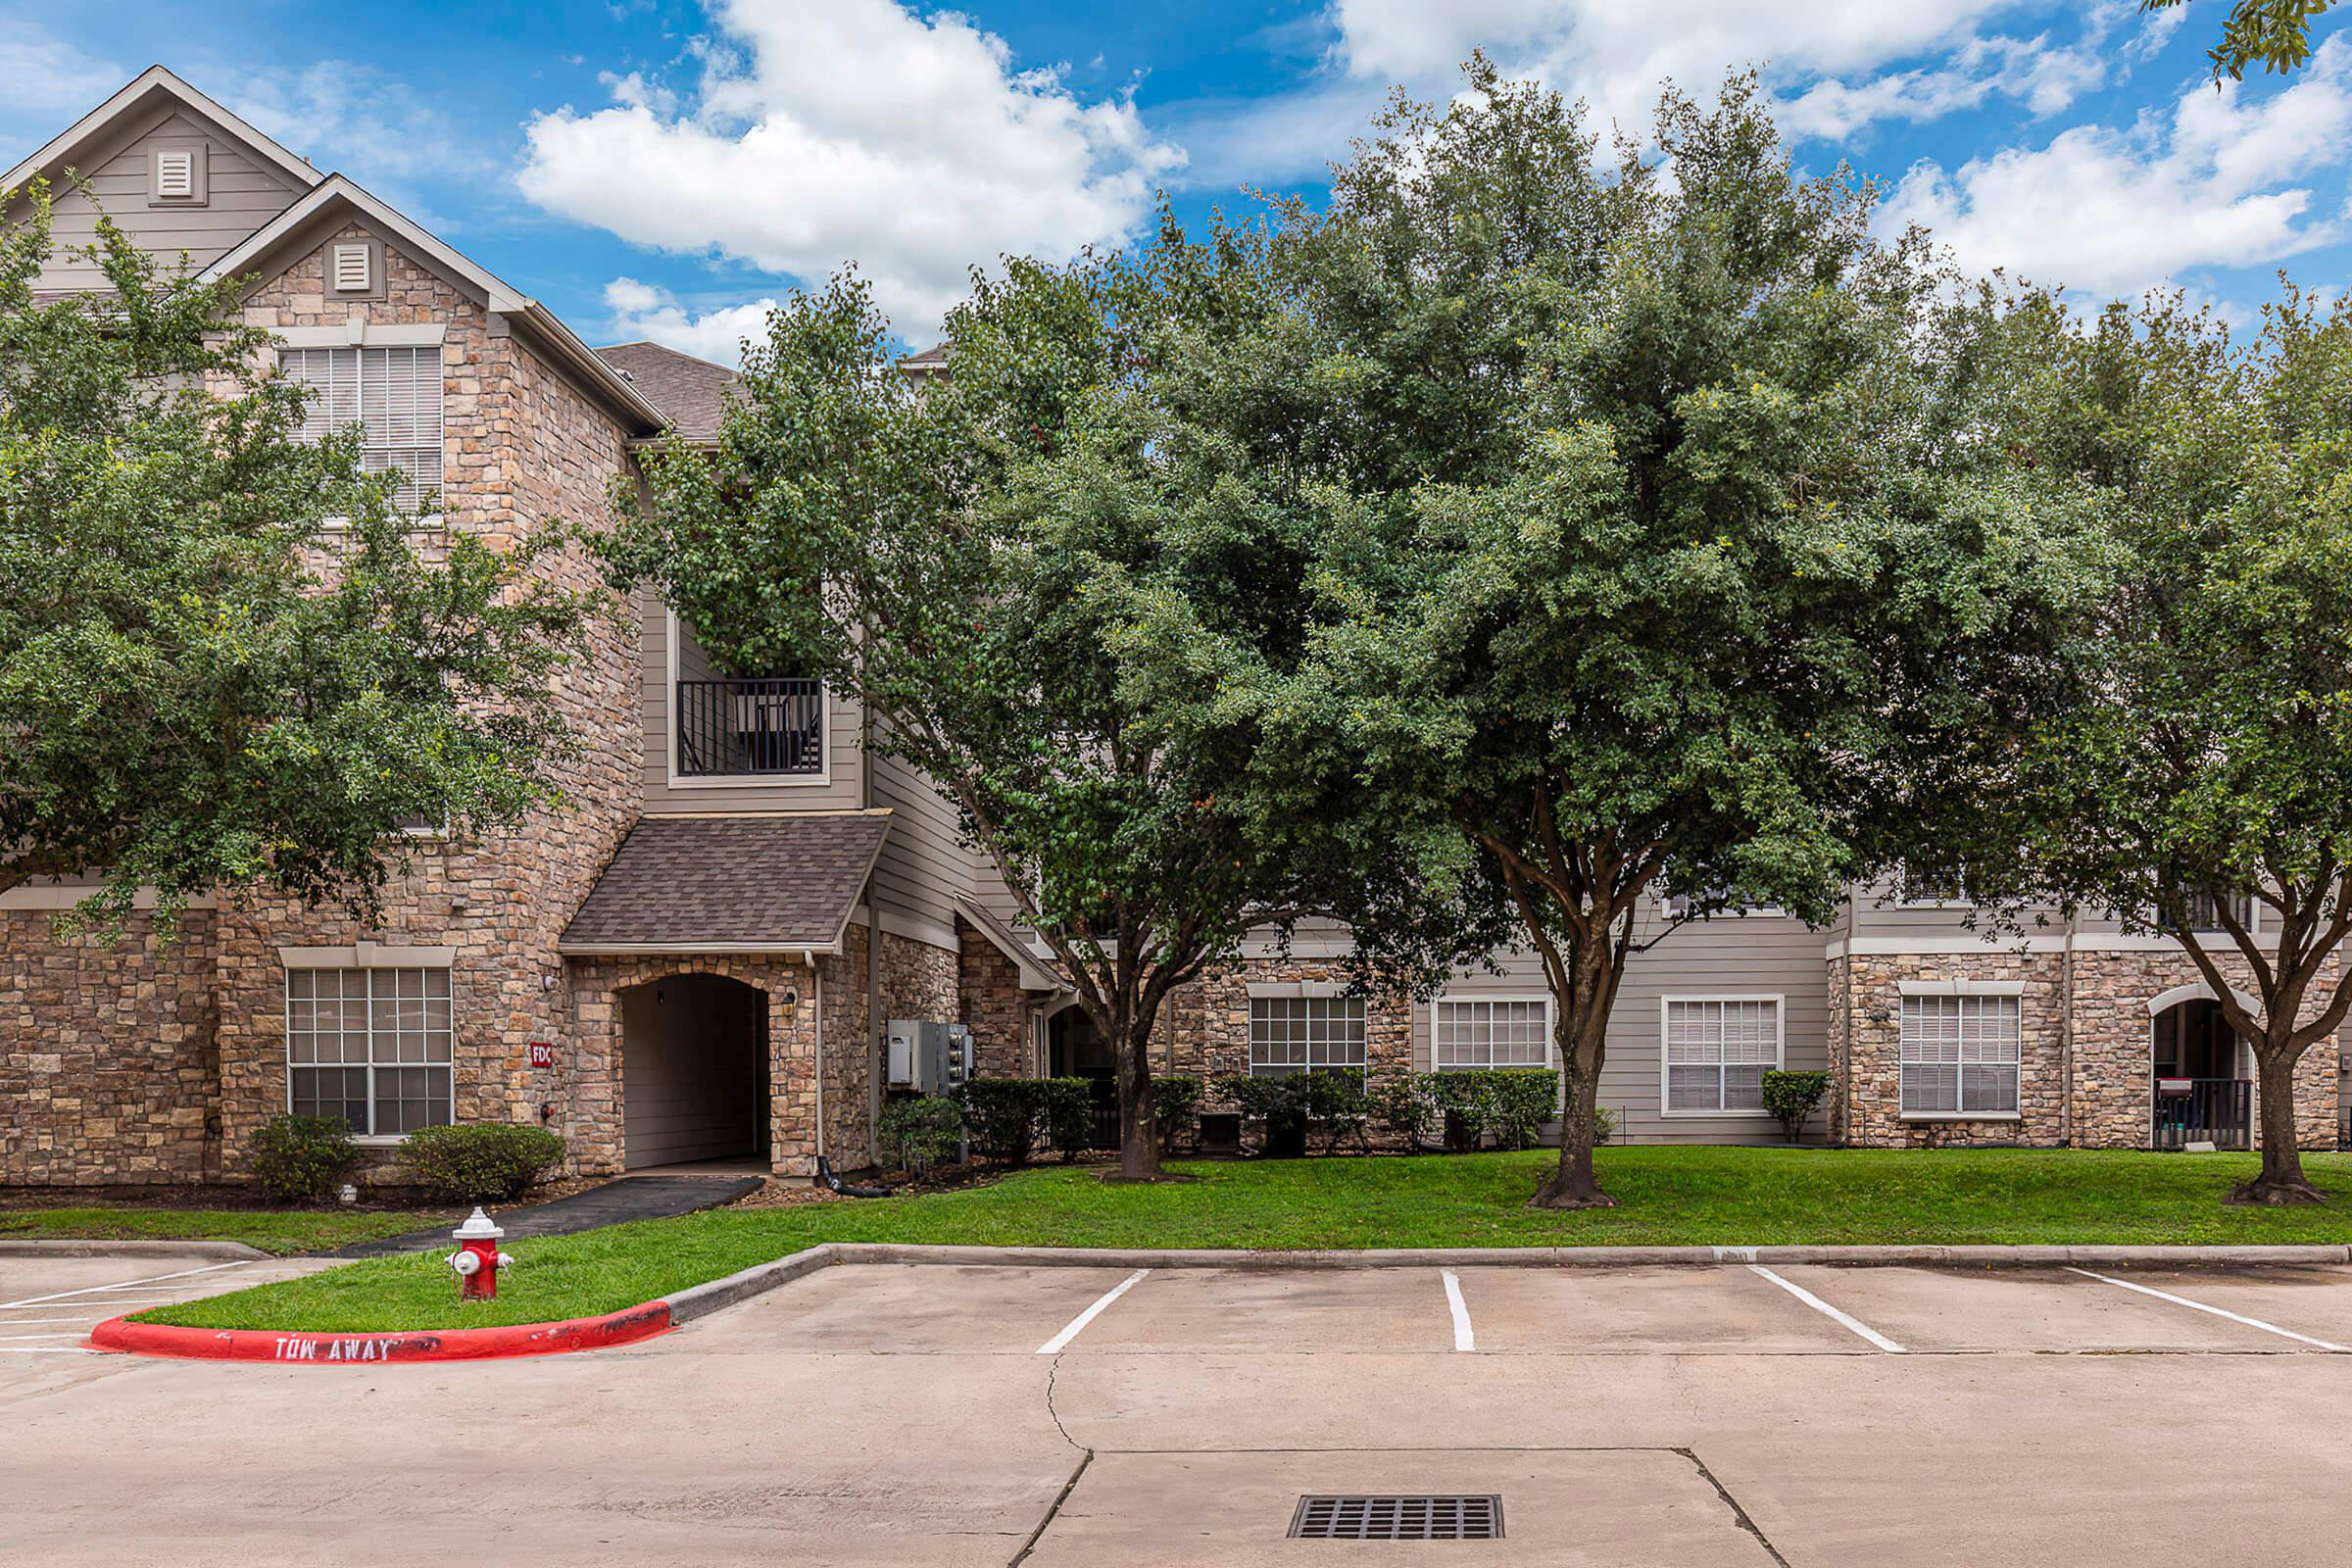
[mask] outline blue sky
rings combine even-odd
[[[2312,69],[2215,92],[2201,58],[2228,0],[2203,0],[2149,21],[2128,0],[1365,0],[1132,5],[976,0],[950,12],[881,0],[564,0],[548,4],[244,0],[60,6],[0,0],[0,163],[12,162],[158,59],[314,161],[368,185],[563,315],[593,341],[649,335],[724,360],[769,299],[849,260],[863,267],[911,342],[926,341],[969,266],[1009,250],[1058,255],[1136,232],[1162,188],[1188,220],[1245,202],[1244,184],[1312,193],[1393,82],[1439,97],[1472,46],[1640,128],[1662,76],[1707,88],[1732,67],[1761,66],[1803,164],[1825,169],[1841,156],[1888,184],[1888,217],[1925,220],[1969,268],[2004,267],[2103,297],[2172,282],[2241,316],[2272,291],[2275,270],[2334,292],[2352,264],[2352,25],[2327,18]]]

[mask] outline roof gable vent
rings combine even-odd
[[[331,264],[332,283],[335,291],[345,293],[368,291],[372,286],[370,247],[362,242],[332,246]]]
[[[167,199],[185,199],[195,195],[195,156],[191,151],[161,151],[156,153],[155,195]]]

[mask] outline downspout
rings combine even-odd
[[[1845,1054],[1842,1081],[1837,1086],[1840,1101],[1838,1136],[1832,1140],[1834,1147],[1849,1147],[1853,1140],[1852,1081],[1856,1054],[1854,1024],[1855,951],[1859,900],[1855,890],[1849,885],[1845,905],[1844,936],[1839,992],[1839,1007],[1842,1019]]]
[[[823,1049],[823,991],[822,974],[812,951],[805,950],[802,958],[810,971],[814,1022],[813,1043],[815,1102],[814,1152],[820,1168],[825,1154],[824,1057]]]

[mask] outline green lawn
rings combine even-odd
[[[0,1211],[0,1239],[226,1241],[240,1243],[274,1255],[302,1253],[424,1228],[442,1222],[436,1214],[368,1211],[257,1211],[114,1207],[74,1207]]]
[[[2224,1207],[2223,1192],[2256,1168],[2251,1156],[2005,1151],[1854,1152],[1638,1147],[1602,1151],[1602,1177],[1620,1207],[1573,1215],[1530,1210],[1523,1204],[1552,1153],[1188,1164],[1198,1183],[1157,1187],[1105,1186],[1087,1170],[1037,1169],[981,1189],[918,1198],[719,1211],[511,1245],[518,1261],[494,1303],[462,1306],[439,1254],[372,1260],[275,1285],[140,1314],[151,1320],[208,1327],[360,1332],[497,1325],[588,1315],[627,1307],[826,1240],[946,1244],[1272,1249],[1803,1243],[2352,1243],[2352,1155],[2309,1156],[2314,1179],[2347,1195],[2324,1209],[2249,1210]]]

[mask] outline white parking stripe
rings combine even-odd
[[[58,1332],[30,1335],[14,1335],[0,1336],[0,1342],[33,1341],[79,1338],[81,1331],[62,1331]]]
[[[76,1354],[93,1354],[101,1352],[82,1347],[43,1347],[22,1346],[0,1346],[0,1354],[11,1353],[35,1354],[52,1353]]]
[[[0,1309],[53,1302],[78,1298],[125,1293],[136,1287],[248,1266],[262,1259],[240,1259],[234,1261],[130,1280],[33,1297],[0,1303]]]
[[[0,1327],[12,1328],[16,1327],[54,1324],[75,1324],[94,1325],[104,1319],[94,1317],[66,1317],[12,1319],[0,1319]]]
[[[1041,1355],[1058,1353],[1103,1310],[1151,1272],[1148,1267],[1136,1270],[1085,1309],[1057,1334],[1039,1348],[1036,1353]]]
[[[2213,1315],[2330,1352],[2349,1353],[2346,1347],[2300,1334],[2264,1321],[2160,1290],[2072,1266],[2070,1271],[2112,1285]]]
[[[1457,1351],[1471,1351],[1475,1349],[1475,1340],[1471,1321],[1461,1290],[1457,1274],[1451,1268],[1441,1271],[1453,1330],[1453,1348]]]
[[[1886,1353],[1900,1354],[1907,1353],[1903,1348],[1872,1328],[1768,1268],[1758,1264],[1748,1264],[1751,1271],[1778,1286],[1808,1305],[1821,1312]]]

